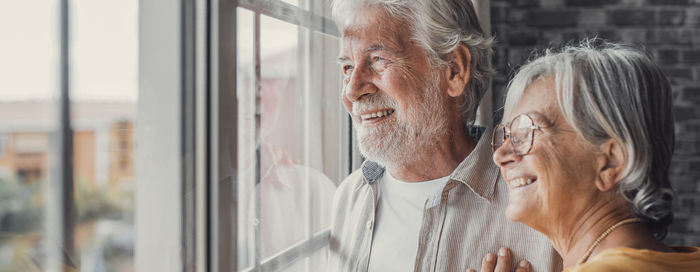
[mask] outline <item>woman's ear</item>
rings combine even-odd
[[[622,146],[614,139],[610,139],[601,145],[601,150],[602,154],[600,156],[599,173],[598,178],[596,181],[596,187],[601,191],[608,191],[615,187],[620,182],[625,167],[627,163],[626,161],[627,157],[623,150]]]
[[[471,54],[469,50],[465,44],[460,43],[451,55],[452,57],[446,70],[447,89],[448,93],[451,97],[458,97],[463,93],[468,82],[470,80]]]

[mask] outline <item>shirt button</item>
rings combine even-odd
[[[372,221],[370,220],[368,221],[367,221],[366,225],[367,229],[371,229],[372,227]]]

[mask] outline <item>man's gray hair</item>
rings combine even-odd
[[[476,112],[480,101],[489,87],[492,70],[490,63],[490,57],[492,53],[492,39],[484,34],[479,23],[473,6],[470,0],[333,0],[331,7],[334,20],[341,30],[346,20],[361,8],[375,5],[383,8],[393,17],[403,21],[411,28],[413,35],[412,40],[425,49],[431,64],[434,68],[443,68],[449,65],[453,56],[452,53],[460,43],[465,44],[471,53],[470,79],[462,96],[464,102],[462,115],[467,123],[472,123],[476,116]]]
[[[673,218],[672,204],[674,196],[669,180],[669,168],[674,147],[674,122],[672,114],[672,95],[669,82],[659,67],[643,51],[627,46],[607,42],[597,39],[585,39],[577,46],[568,46],[557,52],[547,50],[543,56],[523,66],[511,82],[506,100],[504,116],[508,116],[523,94],[527,86],[543,77],[554,77],[557,101],[564,117],[584,139],[597,147],[612,138],[620,143],[628,161],[618,187],[636,215],[658,238],[663,238]]]

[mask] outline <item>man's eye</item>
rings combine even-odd
[[[371,66],[374,72],[383,72],[391,63],[391,61],[385,58],[378,56],[372,56],[371,60]]]
[[[344,65],[343,67],[342,65],[342,70],[344,75],[346,75],[350,74],[351,71],[354,67],[351,65]]]

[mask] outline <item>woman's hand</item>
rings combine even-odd
[[[492,254],[488,254],[483,258],[480,272],[509,272],[510,270],[512,258],[512,254],[509,249],[505,248],[501,248],[498,253],[498,256]],[[531,267],[528,261],[522,260],[518,265],[515,272],[531,272]],[[476,272],[476,270],[471,269],[467,272]]]

